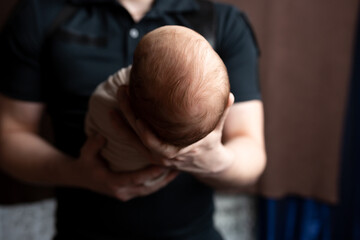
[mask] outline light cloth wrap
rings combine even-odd
[[[116,132],[111,120],[109,112],[113,109],[117,109],[118,107],[116,96],[118,88],[123,85],[127,85],[129,81],[131,66],[120,70],[109,77],[106,81],[102,83],[96,88],[89,101],[89,107],[85,124],[85,131],[88,136],[98,133],[106,138],[106,145],[101,151],[102,156],[108,161],[111,170],[118,172],[121,171],[128,171],[137,170],[146,167],[150,163],[144,160],[144,156],[139,154],[139,150],[132,145],[129,145],[127,137],[121,134],[121,130]],[[127,159],[122,159],[122,152],[127,152]]]

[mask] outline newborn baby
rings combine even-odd
[[[111,122],[109,114],[110,109],[118,109],[117,104],[116,94],[119,87],[123,85],[129,85],[129,94],[130,104],[135,116],[145,122],[159,139],[170,144],[181,147],[189,145],[205,137],[215,128],[227,107],[229,95],[229,82],[226,67],[220,58],[205,39],[193,30],[179,26],[165,26],[154,30],[144,36],[135,50],[133,61],[133,65],[120,70],[98,86],[90,99],[85,128],[87,135],[98,133],[107,139],[106,145],[102,150],[101,154],[109,163],[110,168],[115,171],[127,171],[136,170],[146,167],[150,163],[140,155],[137,149],[128,144],[128,139],[117,132]],[[121,159],[122,151],[133,152],[133,157],[126,159]]]

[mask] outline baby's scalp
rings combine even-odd
[[[203,37],[191,29],[179,26],[165,26],[148,33],[140,42],[135,51],[133,66],[130,79],[130,93],[131,103],[135,114],[146,122],[162,140],[177,145],[187,145],[201,139],[215,128],[227,105],[229,90],[229,83],[225,65],[217,54]]]

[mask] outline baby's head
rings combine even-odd
[[[183,147],[198,141],[214,130],[228,104],[229,94],[229,82],[226,67],[220,58],[205,39],[194,31],[184,27],[176,26],[166,26],[157,29],[145,35],[136,48],[130,77],[129,92],[131,106],[136,116],[144,121],[157,136],[163,141],[176,146]]]

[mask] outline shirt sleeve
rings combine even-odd
[[[35,1],[21,1],[16,7],[0,35],[0,61],[1,71],[0,92],[9,97],[21,100],[30,101],[43,101],[43,90],[41,84],[40,58],[42,33],[40,29],[39,20],[37,14],[36,5]]]
[[[258,66],[259,50],[254,33],[244,13],[231,6],[221,4],[217,4],[215,9],[216,9],[218,21],[216,50],[224,62],[227,68],[229,76],[231,91],[235,97],[235,102],[247,101],[261,98],[258,75]]]

